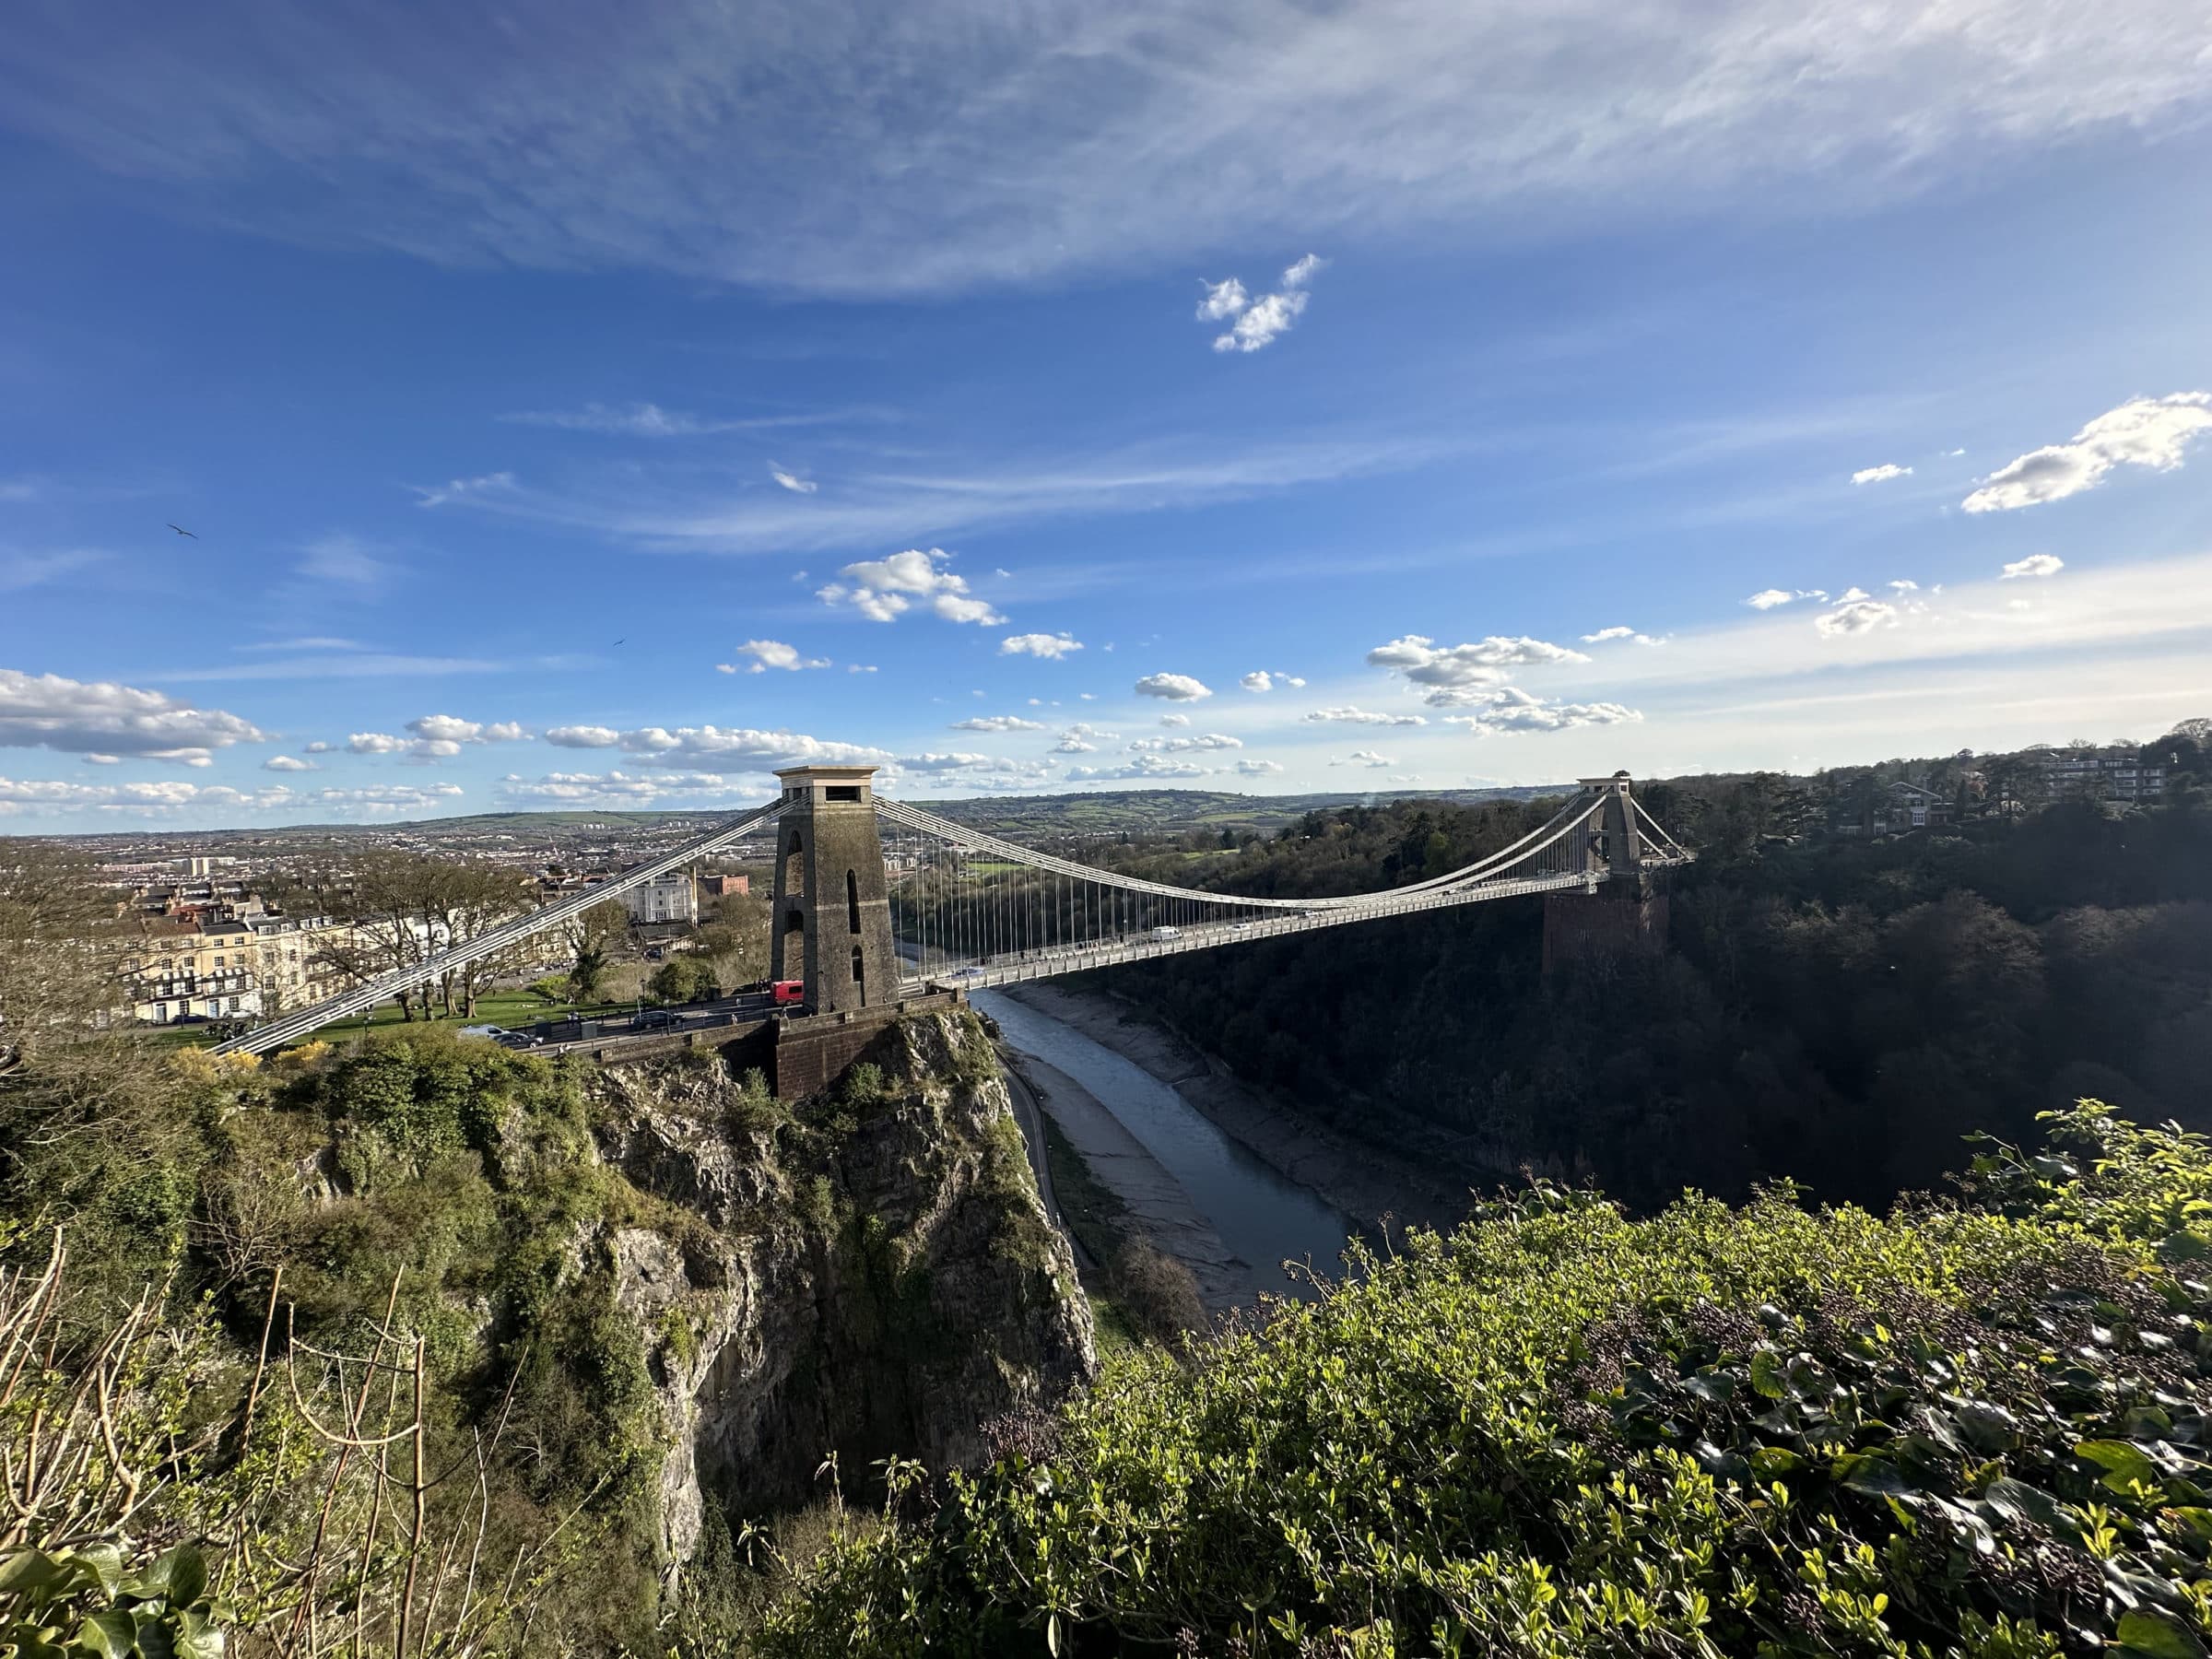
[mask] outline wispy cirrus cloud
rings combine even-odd
[[[1408,472],[1465,449],[1469,441],[1428,432],[1368,431],[1224,445],[1217,440],[1153,442],[1101,453],[982,462],[949,458],[926,466],[909,456],[854,466],[833,496],[762,489],[750,465],[718,469],[659,465],[570,468],[556,484],[535,484],[506,472],[417,493],[422,504],[587,530],[657,550],[731,554],[874,548],[965,531],[1100,513],[1157,512],[1292,491],[1339,479]]]
[[[625,405],[586,404],[578,409],[516,412],[499,416],[501,422],[558,429],[649,438],[676,438],[822,425],[849,418],[844,414],[829,412],[743,418],[704,417],[665,408],[650,401]]]
[[[0,593],[18,592],[50,583],[98,564],[108,557],[102,551],[88,548],[65,548],[30,551],[0,547]]]
[[[295,574],[311,582],[363,590],[382,587],[400,572],[402,567],[383,556],[383,549],[371,543],[347,534],[331,534],[306,545],[293,567]]]
[[[769,0],[739,8],[680,0],[613,37],[588,6],[548,6],[519,34],[492,15],[448,7],[401,31],[345,7],[267,18],[148,8],[120,31],[86,8],[48,7],[15,20],[0,94],[14,126],[106,171],[153,182],[170,212],[322,246],[375,247],[455,266],[640,267],[786,290],[868,295],[940,291],[1141,265],[1278,239],[1287,224],[1316,234],[1524,222],[1533,203],[1556,223],[1800,196],[1876,204],[1981,161],[2100,129],[2157,133],[2203,112],[2202,14],[2189,0],[2138,0],[2124,29],[2066,0],[1935,11],[1907,1],[1653,0],[1577,28],[1582,13],[1397,0],[1315,8],[1257,3],[1198,9],[1158,0],[1103,8],[1065,0],[999,12],[937,0],[890,13],[851,0]]]

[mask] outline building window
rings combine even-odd
[[[855,935],[861,932],[860,900],[858,896],[856,870],[848,869],[846,881],[849,922],[849,931]]]
[[[852,978],[858,1000],[865,1004],[865,1000],[864,954],[862,947],[854,946],[852,952]]]
[[[862,800],[862,793],[859,785],[829,785],[825,791],[825,799],[830,802],[845,802],[857,803]]]

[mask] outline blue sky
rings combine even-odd
[[[16,832],[386,818],[524,806],[735,806],[767,797],[770,768],[815,757],[877,759],[908,796],[1162,783],[1265,791],[1425,787],[1854,759],[2158,732],[2212,706],[2212,28],[2196,5],[1723,3],[950,6],[86,6],[31,0],[0,50],[0,827]]]

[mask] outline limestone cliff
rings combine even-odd
[[[642,1332],[669,1445],[660,1482],[663,1540],[672,1562],[690,1557],[707,1502],[742,1518],[821,1496],[815,1472],[834,1451],[849,1490],[866,1481],[870,1464],[894,1453],[940,1468],[977,1458],[982,1423],[1009,1410],[1049,1404],[1094,1371],[1091,1324],[1066,1244],[1041,1212],[1002,1075],[978,1022],[964,1013],[915,1016],[890,1028],[832,1090],[786,1110],[715,1063],[677,1062],[606,1069],[594,1082],[599,1149],[647,1199],[636,1213],[605,1224],[586,1244],[612,1265],[616,1299]]]

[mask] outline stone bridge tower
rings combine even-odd
[[[771,977],[804,981],[808,1006],[817,1014],[840,1014],[896,1004],[901,973],[890,921],[887,875],[873,798],[873,766],[811,766],[779,771],[784,809],[779,824],[771,924]]]
[[[1606,778],[1578,780],[1584,789],[1600,794],[1601,806],[1591,825],[1590,868],[1594,879],[1587,892],[1553,891],[1545,896],[1542,969],[1547,973],[1566,962],[1614,963],[1626,957],[1659,955],[1665,949],[1669,917],[1668,901],[1659,875],[1646,869],[1641,862],[1648,846],[1631,806],[1631,778],[1625,771]]]

